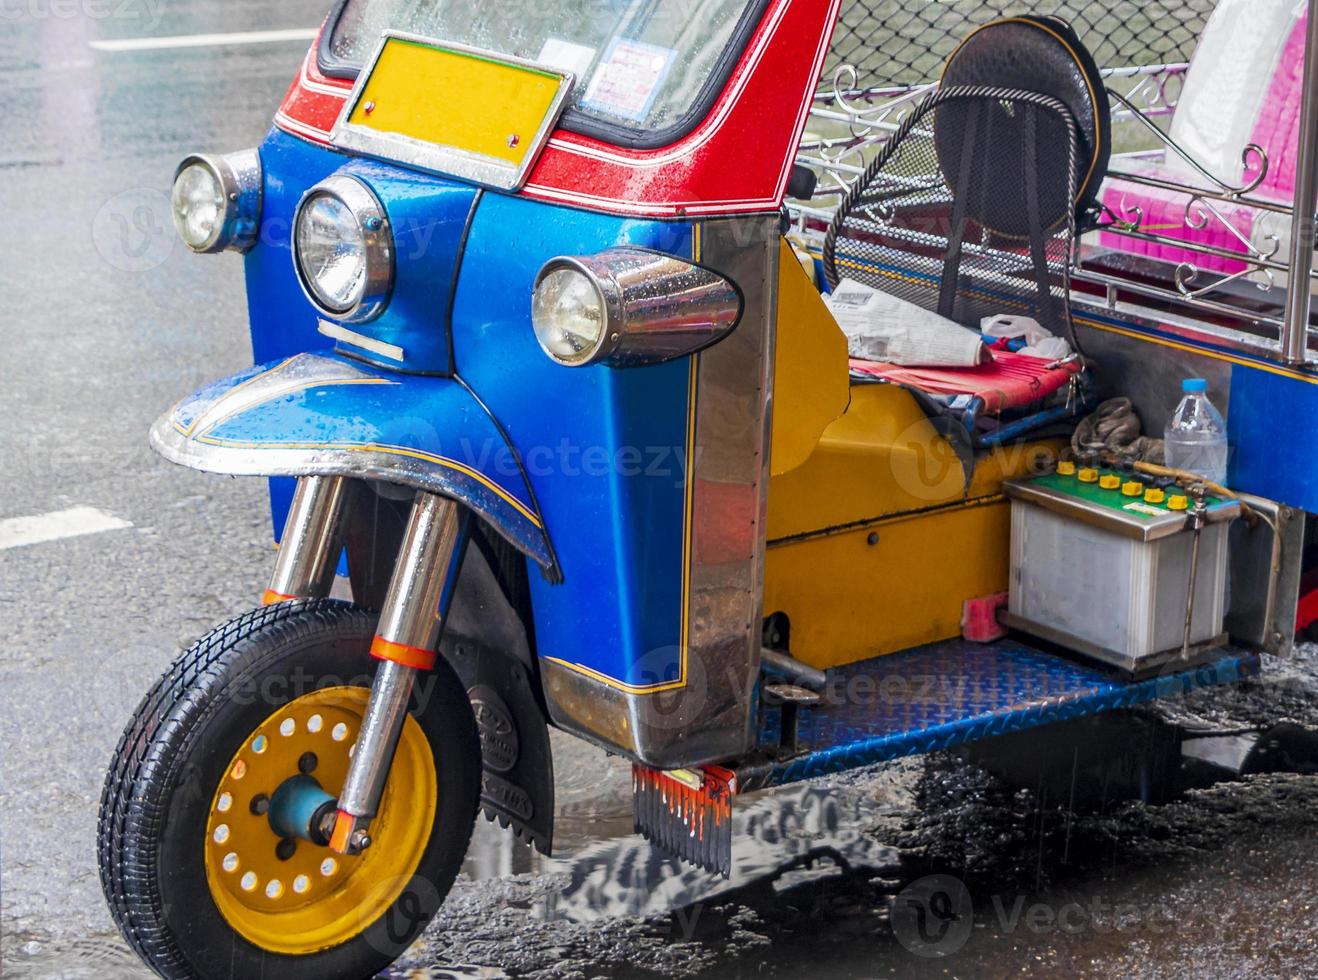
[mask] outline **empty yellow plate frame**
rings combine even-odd
[[[501,55],[404,34],[388,33],[360,77],[336,124],[331,141],[339,148],[473,181],[498,189],[519,189],[561,114],[573,83],[571,74]]]

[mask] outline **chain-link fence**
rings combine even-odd
[[[1032,4],[1013,0],[844,0],[823,82],[830,83],[838,66],[853,65],[863,86],[895,86],[916,85],[937,79],[943,64],[959,42],[977,26],[1003,16],[1028,14],[1060,16],[1070,22],[1103,69],[1188,61],[1217,0],[1038,0]]]

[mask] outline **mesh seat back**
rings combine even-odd
[[[1075,121],[1063,102],[1037,93],[979,86],[945,87],[922,100],[885,144],[840,205],[826,236],[823,265],[831,286],[850,277],[977,330],[983,317],[1005,314],[1031,316],[1056,334],[1072,339],[1068,268],[1075,237],[1075,209],[1079,145]]]

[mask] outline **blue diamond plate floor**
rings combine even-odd
[[[959,638],[831,670],[823,704],[802,710],[799,741],[802,754],[785,761],[767,761],[736,766],[740,792],[788,783],[1007,733],[1187,693],[1196,689],[1234,682],[1258,673],[1257,656],[1227,649],[1209,664],[1182,672],[1133,681],[1041,651],[1012,639],[989,645],[967,643]],[[769,711],[760,734],[761,745],[778,743],[778,711]]]

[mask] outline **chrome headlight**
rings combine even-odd
[[[340,175],[329,178],[306,193],[298,207],[293,229],[292,252],[299,279],[311,302],[330,317],[343,322],[361,322],[378,315],[387,305],[394,278],[393,239],[384,207],[366,185],[356,178]]]
[[[248,252],[256,242],[261,218],[262,200],[262,173],[260,159],[256,149],[221,156],[194,154],[185,158],[178,167],[171,195],[171,211],[176,228],[188,248],[197,253],[214,253],[229,249]]]
[[[532,298],[532,323],[541,348],[556,362],[573,368],[602,362],[621,367],[659,363],[695,352],[716,342],[737,325],[744,304],[737,286],[712,271],[662,253],[623,247],[584,257],[558,257],[546,264],[538,275]]]

